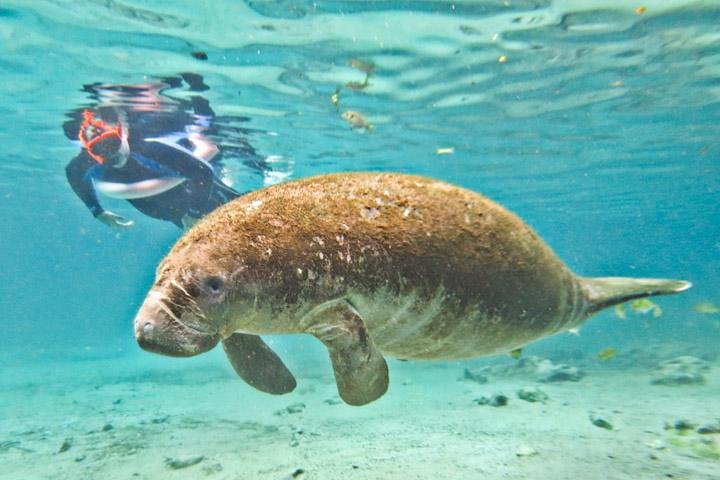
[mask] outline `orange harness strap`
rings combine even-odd
[[[83,121],[80,127],[78,137],[82,145],[93,159],[100,164],[104,164],[105,158],[101,155],[95,153],[91,150],[97,143],[110,137],[115,136],[121,140],[122,138],[122,125],[117,125],[112,127],[103,121],[95,119],[93,113],[87,109],[83,111]],[[91,126],[103,132],[88,141],[86,135],[87,129]]]

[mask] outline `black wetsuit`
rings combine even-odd
[[[210,161],[206,161],[192,154],[194,146],[189,140],[186,126],[199,125],[198,119],[208,122],[214,115],[205,98],[194,96],[189,100],[182,99],[185,108],[164,108],[159,111],[125,110],[128,130],[128,141],[130,153],[125,164],[118,168],[96,162],[84,148],[66,167],[67,179],[72,188],[95,217],[104,211],[99,202],[94,181],[112,182],[129,184],[145,180],[162,178],[183,177],[184,181],[171,189],[148,197],[126,199],[138,210],[154,218],[170,221],[182,228],[184,216],[199,218],[240,194],[222,183],[216,174],[220,152]],[[72,140],[77,140],[84,109],[78,109],[71,114],[72,118],[63,125],[66,136]],[[117,107],[96,107],[92,110],[106,120],[117,115]]]

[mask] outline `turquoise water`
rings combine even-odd
[[[145,217],[122,201],[104,199],[103,204],[137,223],[130,229],[116,231],[93,219],[66,183],[64,166],[79,150],[63,136],[64,114],[89,102],[82,86],[93,82],[135,84],[188,71],[202,75],[210,89],[202,93],[228,129],[246,129],[217,138],[218,142],[247,141],[261,157],[269,157],[273,174],[264,174],[237,157],[224,156],[229,178],[239,191],[327,172],[362,170],[397,171],[431,176],[482,192],[512,210],[533,227],[574,271],[586,275],[683,278],[695,283],[689,293],[657,300],[663,311],[662,317],[620,322],[609,311],[591,320],[578,337],[563,334],[529,348],[542,356],[560,359],[588,356],[609,345],[620,352],[675,344],[708,361],[717,361],[720,315],[692,310],[700,301],[720,305],[720,8],[715,2],[682,0],[608,1],[247,1],[4,1],[0,7],[0,78],[3,160],[0,164],[0,266],[2,375],[13,379],[17,369],[75,358],[124,358],[141,371],[144,363],[182,375],[184,366],[221,364],[220,355],[196,362],[156,358],[136,347],[131,322],[153,279],[155,266],[181,233],[174,225]],[[325,353],[304,339],[280,338],[277,343],[291,355],[321,358]],[[370,132],[350,128],[339,114],[346,109],[361,112],[375,128]],[[367,87],[356,91],[344,85],[363,81],[365,74],[348,63],[355,58],[376,65]],[[330,98],[340,86],[339,112]],[[717,417],[720,406],[716,396],[709,408]],[[208,60],[194,58],[192,52],[205,51]],[[15,432],[25,421],[15,419]]]

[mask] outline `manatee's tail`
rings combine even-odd
[[[587,302],[585,314],[589,316],[605,308],[631,300],[649,296],[674,294],[687,290],[693,285],[689,282],[681,280],[659,279],[641,279],[621,277],[597,277],[595,278],[580,278],[579,281]]]

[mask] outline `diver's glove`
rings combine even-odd
[[[96,215],[95,219],[96,218],[105,224],[111,227],[118,228],[126,228],[134,226],[134,221],[126,219],[119,215],[109,211],[104,210]]]

